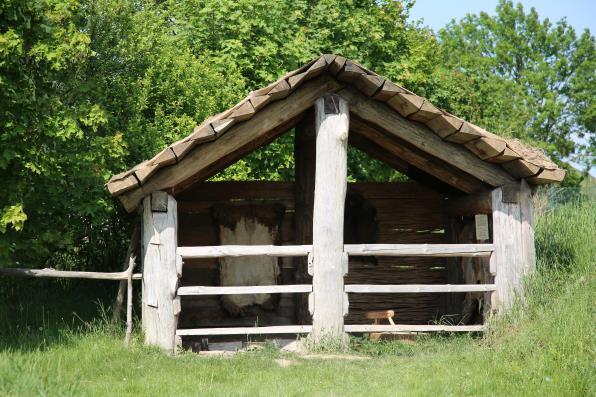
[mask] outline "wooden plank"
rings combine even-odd
[[[220,286],[216,287],[210,286],[187,286],[178,288],[178,296],[193,296],[216,295],[258,294],[279,293],[308,293],[312,292],[312,285],[304,284],[297,284],[295,285],[282,285],[236,286]]]
[[[174,197],[167,195],[167,212],[152,212],[151,196],[147,196],[143,202],[142,245],[143,251],[142,316],[143,329],[145,333],[145,344],[158,346],[168,353],[174,353],[175,347],[175,334],[180,306],[176,293],[180,276],[177,261],[176,251],[177,243],[177,206]]]
[[[294,151],[295,165],[295,186],[294,190],[295,210],[295,244],[312,244],[315,171],[316,135],[314,110],[310,110],[295,129]],[[299,294],[296,298],[296,315],[298,324],[311,324],[311,316],[308,310],[308,297]],[[308,257],[297,257],[294,261],[296,269],[296,283],[313,283],[308,272]]]
[[[468,122],[464,121],[462,125],[459,130],[443,139],[447,141],[460,144],[464,144],[473,140],[480,138],[484,136],[484,130],[477,126]]]
[[[444,114],[428,121],[426,125],[439,136],[443,139],[453,134],[459,130],[462,126],[463,120],[449,114]]]
[[[527,178],[527,181],[535,185],[543,184],[547,184],[555,182],[561,182],[564,178],[567,172],[563,169],[555,169],[551,170],[547,169],[544,169],[536,175],[532,177]]]
[[[220,136],[221,135],[231,128],[236,122],[236,120],[231,118],[223,118],[225,119],[214,120],[211,124],[211,126],[216,136]]]
[[[425,99],[419,110],[415,113],[407,117],[412,120],[425,123],[433,119],[442,115],[442,112]]]
[[[110,273],[104,272],[65,271],[59,270],[51,268],[37,269],[15,268],[0,268],[0,276],[24,277],[43,278],[69,278],[82,279],[105,280],[128,280],[128,271]],[[139,273],[132,274],[132,280],[141,280],[143,275]]]
[[[466,147],[481,159],[484,160],[496,157],[505,151],[506,147],[506,142],[503,140],[490,137],[484,137],[471,141],[465,144]]]
[[[345,284],[345,290],[348,293],[427,293],[480,292],[494,291],[497,287],[493,284],[450,284],[401,284],[385,285],[349,284]]]
[[[388,80],[385,80],[380,90],[374,95],[373,99],[380,101],[387,101],[398,93],[405,93],[406,91],[401,87],[395,84]]]
[[[492,244],[346,244],[343,249],[348,255],[355,256],[419,256],[442,257],[481,257],[490,256],[494,248]]]
[[[541,168],[522,159],[517,159],[512,161],[508,162],[502,164],[502,167],[511,175],[516,178],[527,178],[535,175],[540,172]]]
[[[521,292],[523,271],[525,259],[522,244],[522,224],[520,203],[503,203],[503,188],[496,188],[492,194],[492,212],[494,253],[490,261],[490,272],[495,275],[496,293],[496,305],[493,309],[507,310],[513,305],[515,294]]]
[[[225,245],[223,246],[207,246],[185,247],[178,247],[177,252],[183,259],[202,258],[236,257],[247,256],[267,256],[280,257],[303,256],[307,255],[312,249],[312,245],[273,246],[275,245]]]
[[[349,127],[349,112],[348,103],[342,98],[336,95],[328,95],[315,101],[316,151],[315,186],[313,216],[313,243],[311,256],[313,272],[313,322],[312,339],[316,344],[328,338],[344,340],[343,323],[345,300],[343,284],[343,277],[346,271],[347,261],[343,253],[344,213],[347,184],[347,150]]]
[[[414,94],[408,93],[399,93],[389,99],[386,103],[392,108],[398,112],[402,117],[406,117],[415,113],[419,110],[424,102],[424,98],[418,96]]]
[[[214,174],[253,150],[270,141],[293,126],[302,112],[312,105],[317,98],[329,92],[335,91],[341,88],[340,83],[325,74],[303,84],[291,94],[292,101],[278,101],[270,104],[265,108],[255,114],[251,119],[234,125],[228,132],[212,142],[202,144],[188,154],[177,164],[161,169],[141,188],[131,190],[118,197],[129,212],[134,210],[142,198],[153,191],[169,189],[178,186],[184,187],[199,179],[207,177]],[[283,127],[282,131],[278,130]]]
[[[507,146],[506,146],[504,151],[498,155],[494,157],[488,159],[486,160],[493,163],[497,163],[499,164],[509,162],[520,158],[521,156]]]
[[[469,193],[486,190],[486,185],[474,177],[440,160],[428,155],[419,149],[411,145],[396,138],[383,133],[376,129],[369,123],[362,121],[354,117],[351,121],[351,127],[352,131],[382,148],[391,154],[403,160],[426,173],[451,186],[462,192]]]
[[[381,88],[384,84],[384,79],[377,75],[371,75],[362,73],[355,81],[355,86],[367,96],[374,96]]]
[[[372,325],[361,324],[357,325],[345,325],[345,331],[348,332],[358,333],[379,332],[482,332],[486,329],[484,325],[461,325],[457,326],[449,325],[403,325],[399,324],[393,325]]]
[[[124,193],[135,189],[139,187],[139,181],[135,176],[133,171],[131,174],[121,178],[122,179],[116,179],[116,177],[112,177],[108,184],[106,185],[109,191],[112,196],[116,196],[124,194]]]
[[[448,163],[461,170],[470,174],[492,186],[502,186],[514,179],[499,167],[485,162],[479,159],[467,150],[443,141],[425,126],[408,121],[391,110],[382,103],[368,100],[368,98],[352,88],[348,87],[341,91],[340,95],[350,102],[350,111],[362,119],[381,128],[385,131],[406,141],[425,152]]]
[[[329,65],[328,72],[333,76],[337,75],[340,70],[342,70],[347,60],[345,57],[340,56],[336,56],[331,64]]]
[[[229,117],[238,121],[243,121],[251,118],[255,114],[255,110],[250,100],[246,100],[239,106],[235,109]]]
[[[288,326],[279,326],[257,327],[209,328],[179,329],[176,331],[176,335],[181,336],[206,336],[229,335],[256,335],[279,334],[303,334],[311,332],[312,326],[308,325],[292,325]]]

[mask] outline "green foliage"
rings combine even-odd
[[[594,134],[594,37],[587,31],[578,37],[565,21],[552,24],[507,2],[501,2],[494,17],[483,14],[452,23],[436,37],[433,32],[407,21],[412,1],[360,0],[276,1],[254,0],[6,0],[0,3],[0,244],[0,265],[73,267],[110,269],[118,266],[132,217],[127,217],[103,186],[110,176],[151,157],[166,145],[188,134],[197,122],[234,104],[251,90],[262,86],[322,53],[337,53],[352,58],[451,111],[504,135],[518,137],[544,148],[557,159],[571,157],[585,164],[593,162]],[[293,178],[292,138],[287,134],[228,168],[214,178],[288,180]],[[349,149],[349,176],[351,180],[398,180],[404,177],[356,150]],[[585,147],[573,147],[571,135],[583,136]],[[577,184],[582,179],[576,175],[568,183]]]

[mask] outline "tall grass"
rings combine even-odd
[[[90,292],[87,288],[70,286],[62,290],[49,285],[22,283],[45,288],[34,291],[28,288],[27,305],[14,294],[0,309],[0,396],[57,395],[89,396],[136,395],[168,395],[267,396],[271,395],[414,396],[440,395],[453,396],[596,396],[595,337],[594,333],[596,292],[596,209],[593,202],[568,204],[539,214],[536,227],[536,239],[538,259],[537,272],[526,283],[526,301],[492,323],[492,331],[482,338],[467,335],[426,337],[413,346],[397,342],[374,343],[361,339],[351,340],[350,352],[369,358],[361,361],[308,360],[272,349],[240,355],[231,359],[203,358],[189,352],[171,358],[143,345],[138,333],[130,349],[122,346],[123,329],[108,326],[96,304],[88,305]],[[281,358],[291,361],[290,367],[280,367],[275,360]],[[95,296],[111,298],[113,291],[99,290]],[[74,310],[78,313],[73,319],[65,316]]]

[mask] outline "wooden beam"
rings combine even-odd
[[[236,257],[247,256],[267,256],[282,257],[305,256],[312,250],[312,245],[306,245],[281,246],[267,245],[225,245],[223,246],[206,246],[184,247],[178,247],[177,252],[183,259],[204,258]]]
[[[176,331],[176,335],[181,336],[197,336],[226,335],[256,335],[279,334],[303,334],[311,332],[312,327],[309,325],[291,325],[289,326],[279,326],[257,327],[245,327],[223,328],[208,328],[186,329],[179,329]]]
[[[383,132],[377,127],[367,122],[354,117],[351,121],[351,130],[358,135],[382,148],[393,156],[406,162],[428,174],[464,193],[471,193],[486,190],[488,186],[474,177],[456,168],[445,162],[435,158],[405,142],[396,137]]]
[[[150,194],[143,201],[142,234],[143,261],[142,320],[146,344],[158,346],[169,353],[174,353],[175,347],[175,333],[180,307],[179,299],[176,295],[179,279],[181,275],[181,260],[176,256],[177,240],[177,202],[171,195],[167,195],[167,205],[165,213],[160,206],[160,212],[152,211],[152,203],[153,199]],[[155,196],[160,197],[160,193]]]
[[[446,284],[409,284],[387,285],[348,284],[344,286],[347,293],[442,293],[465,292],[479,292],[494,291],[497,287],[493,284],[463,284],[459,285],[455,284],[450,285]]]
[[[492,214],[492,192],[487,190],[481,192],[460,197],[450,197],[446,204],[446,210],[449,215],[456,216],[473,216],[477,214]]]
[[[413,256],[436,257],[485,257],[490,256],[494,248],[492,244],[345,244],[344,251],[351,256]]]
[[[173,189],[180,192],[179,186],[186,187],[192,182],[208,176],[216,172],[278,136],[296,123],[300,115],[319,97],[327,93],[336,91],[342,87],[341,83],[326,74],[305,83],[290,94],[291,100],[274,102],[269,104],[250,119],[236,124],[223,135],[214,141],[202,144],[182,158],[179,163],[158,170],[143,186],[127,192],[118,197],[129,212],[133,211],[138,205],[142,198],[154,191]],[[281,125],[284,129],[280,130]]]
[[[501,186],[515,180],[498,166],[481,160],[464,148],[444,141],[427,127],[421,124],[412,122],[402,117],[383,103],[370,100],[358,91],[349,86],[337,93],[350,103],[350,111],[366,122],[376,125],[391,134],[413,145],[423,151],[461,170],[494,187]]]
[[[258,294],[279,293],[308,293],[312,292],[312,285],[304,284],[295,285],[268,285],[260,286],[219,286],[215,287],[209,286],[188,286],[178,288],[178,296],[193,296],[216,295]]]
[[[409,164],[400,158],[392,154],[384,148],[378,145],[374,142],[355,132],[351,125],[351,129],[349,139],[349,144],[360,150],[368,155],[372,158],[374,158],[382,162],[392,168],[405,175],[408,175]]]
[[[108,273],[106,272],[95,272],[73,271],[68,271],[56,270],[52,268],[36,269],[14,268],[5,268],[0,270],[0,276],[26,277],[41,278],[68,278],[83,279],[106,280],[128,280],[128,271]],[[132,280],[142,280],[142,274],[136,273],[132,275]]]
[[[345,331],[348,332],[358,333],[379,332],[481,332],[485,330],[485,325],[460,325],[456,326],[452,325],[368,325],[364,324],[362,325],[345,325]]]
[[[343,277],[347,270],[347,260],[343,253],[343,241],[344,211],[347,186],[347,148],[349,128],[349,114],[348,103],[342,98],[336,95],[330,95],[317,99],[315,105],[316,131],[316,160],[313,220],[313,250],[311,256],[313,275],[313,328],[311,336],[314,342],[318,343],[329,338],[334,339],[345,340],[343,330],[344,307],[347,303],[344,294]]]
[[[296,126],[294,144],[295,172],[294,198],[295,206],[295,244],[312,244],[315,171],[316,151],[316,135],[314,109],[309,109],[300,123]],[[308,298],[303,295],[296,295],[296,317],[298,324],[311,324],[311,316],[308,310]],[[308,273],[308,257],[295,257],[296,283],[312,283],[311,277]]]

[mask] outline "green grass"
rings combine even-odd
[[[539,258],[538,273],[527,284],[528,302],[492,324],[492,331],[483,338],[444,335],[427,338],[412,346],[400,343],[373,343],[363,340],[351,340],[350,353],[365,356],[367,360],[308,360],[270,348],[229,358],[206,358],[190,353],[169,357],[142,345],[137,334],[131,349],[122,347],[123,328],[106,326],[97,304],[87,305],[81,297],[87,294],[102,299],[114,295],[110,289],[88,290],[89,284],[49,288],[49,282],[23,281],[9,291],[8,303],[0,309],[0,395],[15,396],[45,395],[106,396],[183,395],[196,396],[299,396],[303,395],[332,396],[421,396],[434,395],[457,396],[596,396],[596,381],[594,324],[596,236],[596,209],[594,204],[568,205],[541,216],[536,229]],[[291,359],[294,364],[282,368],[275,362],[279,358]],[[15,295],[24,289],[28,295],[17,300]],[[74,320],[61,314],[78,312]],[[63,310],[54,309],[58,303]]]

